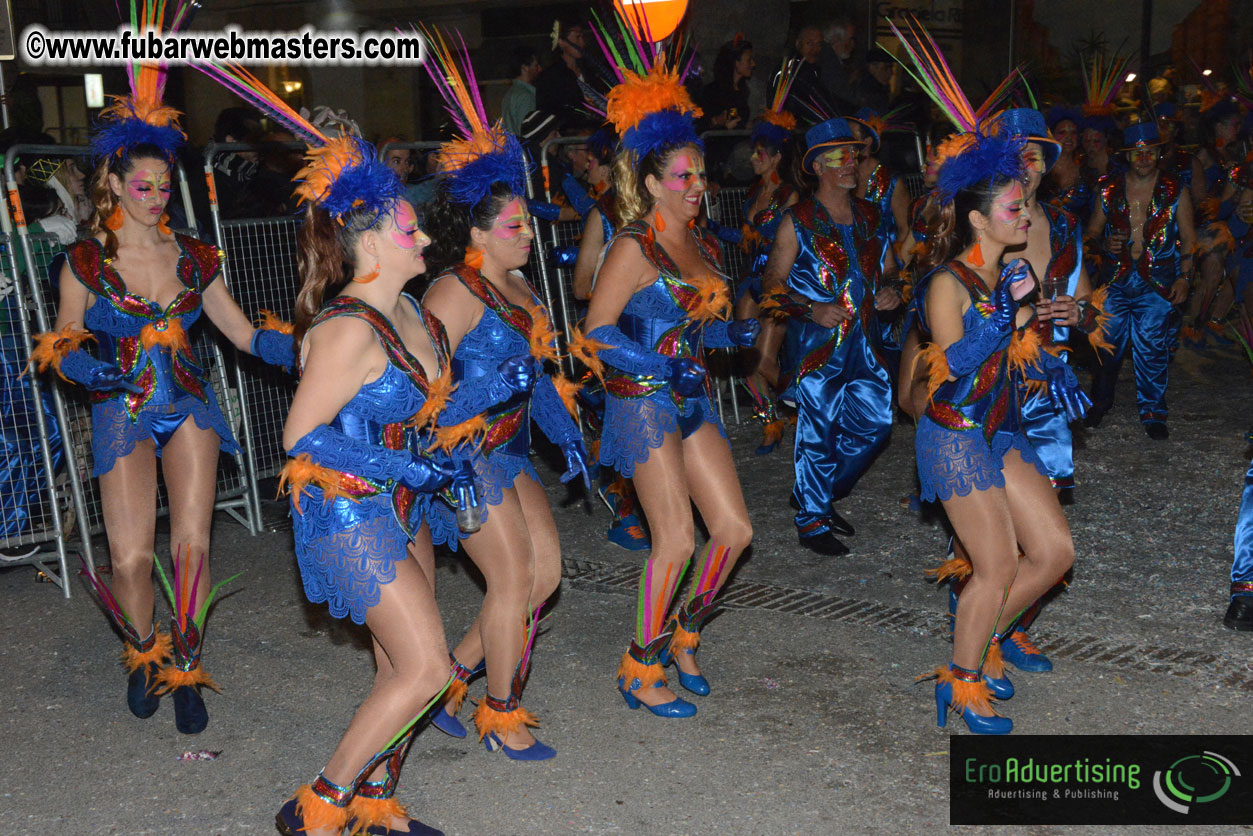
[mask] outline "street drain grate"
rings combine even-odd
[[[892,606],[878,602],[854,599],[762,583],[736,583],[719,600],[719,605],[729,609],[756,609],[823,619],[844,623],[938,636],[948,636],[948,616],[941,612]],[[1047,631],[1032,630],[1031,637],[1036,646],[1052,657],[1099,664],[1138,673],[1161,673],[1184,677],[1203,673],[1219,675],[1221,684],[1253,691],[1253,674],[1245,660],[1225,654],[1106,641],[1092,636],[1050,636]],[[574,584],[634,595],[640,574],[639,567],[580,559],[564,558],[563,576]]]

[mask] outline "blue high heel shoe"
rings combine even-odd
[[[646,680],[652,683],[647,687],[655,687],[667,684],[660,658],[668,647],[673,634],[666,630],[642,648],[633,640],[621,660],[618,673],[618,688],[628,708],[634,710],[643,706],[656,716],[668,718],[682,718],[694,716],[698,712],[695,705],[677,697],[670,702],[654,706],[642,702],[634,693],[641,688]]]
[[[644,703],[635,696],[633,692],[639,689],[642,684],[639,679],[633,679],[631,687],[627,689],[624,677],[618,679],[618,687],[628,708],[634,710],[642,706],[656,716],[668,718],[684,718],[694,716],[697,712],[697,706],[678,697],[673,701],[655,706]],[[656,684],[665,684],[663,680]]]
[[[445,700],[431,716],[431,724],[441,731],[453,737],[461,739],[467,737],[467,730],[462,722],[452,713],[447,710],[447,700]],[[458,679],[464,683],[470,679],[481,674],[485,671],[485,660],[481,660],[473,670],[467,670],[449,654],[454,666],[454,671],[458,673]],[[460,678],[464,674],[464,679]]]
[[[668,646],[662,652],[659,662],[664,668],[674,663],[680,684],[684,689],[698,696],[707,696],[712,691],[706,678],[701,674],[687,674],[678,667],[672,649]],[[694,650],[686,649],[684,653],[694,656]]]
[[[557,753],[555,749],[537,740],[530,746],[524,749],[514,749],[504,745],[503,740],[494,732],[489,732],[482,738],[488,752],[503,751],[508,758],[519,761],[541,761],[553,758]]]
[[[1006,676],[997,678],[984,674],[982,679],[995,699],[1002,701],[1008,700],[1014,696],[1015,689],[1010,679]]]
[[[935,698],[937,710],[937,725],[942,728],[946,727],[948,709],[952,707],[958,710],[970,731],[975,734],[1000,735],[1011,733],[1013,725],[1011,719],[994,714],[986,715],[979,714],[974,711],[974,706],[991,708],[988,699],[990,691],[984,678],[973,682],[954,678],[952,669],[937,671],[940,677],[935,689]],[[954,702],[966,703],[964,707],[958,709]],[[955,699],[955,686],[959,693]]]

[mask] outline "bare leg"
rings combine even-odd
[[[211,588],[209,552],[210,548],[210,534],[216,491],[216,477],[220,438],[213,430],[198,428],[193,418],[188,417],[165,446],[162,455],[162,471],[168,491],[171,529],[170,548],[172,558],[177,561],[180,577],[194,578],[200,570],[200,578],[196,600],[203,603]]]
[[[149,439],[136,444],[131,453],[116,460],[112,469],[99,477],[103,517],[106,529],[112,570],[111,590],[119,605],[132,621],[140,638],[148,636],[153,630],[154,591],[152,578],[156,514],[156,484],[155,443]]]

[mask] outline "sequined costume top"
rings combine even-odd
[[[180,252],[175,271],[183,290],[165,307],[128,290],[100,242],[94,238],[83,239],[66,248],[67,261],[75,278],[98,298],[86,311],[84,324],[96,338],[100,360],[118,365],[128,380],[143,390],[137,394],[125,391],[91,392],[93,473],[96,477],[111,470],[116,460],[130,453],[139,440],[169,438],[160,428],[192,415],[198,427],[217,432],[223,452],[236,453],[240,451],[217,403],[204,368],[192,348],[187,334],[202,314],[201,294],[220,274],[220,253],[215,247],[177,233],[173,236]]]
[[[1092,184],[1082,176],[1069,186],[1064,188],[1057,188],[1049,177],[1042,182],[1039,190],[1041,202],[1063,210],[1070,213],[1084,223],[1090,215],[1093,193]]]
[[[852,197],[852,224],[837,224],[817,198],[807,198],[790,208],[797,240],[798,252],[788,277],[788,289],[817,303],[835,303],[852,315],[833,328],[825,328],[804,317],[793,319],[789,325],[785,353],[789,360],[789,384],[822,367],[849,344],[868,338],[873,348],[877,337],[874,301],[880,277],[880,248],[876,234],[880,221],[879,208],[869,201]]]
[[[883,258],[886,258],[887,250],[896,243],[898,236],[897,224],[891,206],[892,201],[898,181],[882,163],[877,163],[868,178],[864,198],[877,206],[880,213],[880,220],[876,235],[883,246]]]
[[[705,329],[695,317],[707,304],[711,294],[720,292],[722,305],[729,309],[727,280],[721,269],[721,254],[713,234],[699,227],[691,227],[703,262],[710,272],[699,281],[684,280],[678,267],[656,239],[652,226],[638,219],[620,229],[614,240],[627,239],[635,242],[650,265],[657,271],[657,279],[630,297],[616,324],[625,337],[666,358],[690,358],[704,366]],[[605,364],[606,411],[600,451],[600,463],[613,468],[629,479],[637,463],[647,460],[650,450],[661,446],[665,433],[680,429],[680,421],[691,420],[713,423],[725,436],[713,405],[708,377],[701,392],[690,398],[674,392],[664,378],[633,373]]]
[[[1133,261],[1129,237],[1117,255],[1104,248],[1102,256],[1102,284],[1123,281],[1134,271],[1164,297],[1178,276],[1181,255],[1178,236],[1177,211],[1181,187],[1178,181],[1168,174],[1159,173],[1146,211],[1142,234],[1142,253]],[[1125,175],[1102,179],[1097,198],[1106,216],[1105,241],[1114,233],[1130,236],[1130,208],[1127,201]]]
[[[357,623],[364,623],[366,611],[379,601],[379,588],[395,578],[395,563],[406,559],[406,547],[425,521],[429,523],[434,542],[456,541],[455,518],[437,507],[441,500],[430,494],[419,493],[393,480],[381,481],[352,474],[350,459],[342,465],[325,471],[337,476],[337,495],[328,498],[317,478],[293,490],[291,502],[296,553],[306,594],[313,603],[327,602],[334,618],[350,617]],[[429,443],[410,423],[426,403],[432,384],[420,362],[407,350],[391,322],[381,312],[356,297],[340,296],[327,303],[314,319],[309,332],[325,321],[348,316],[365,322],[374,333],[389,362],[380,377],[362,385],[328,425],[349,437],[391,450],[407,449],[419,455]],[[407,299],[419,313],[441,374],[448,365],[448,342],[441,322],[406,295]]]
[[[532,289],[530,306],[515,306],[477,270],[462,263],[443,274],[458,281],[484,308],[478,323],[461,340],[452,359],[453,379],[457,386],[441,416],[440,426],[457,425],[481,414],[487,425],[481,446],[472,459],[482,485],[485,505],[498,505],[521,472],[539,482],[539,477],[528,459],[531,442],[530,426],[532,418],[552,443],[559,445],[580,437],[580,433],[556,389],[552,377],[541,373],[531,393],[515,393],[501,402],[489,403],[483,389],[499,378],[498,367],[509,358],[528,354],[538,360],[555,359],[555,339],[548,314]]]
[[[751,246],[749,273],[759,277],[764,269],[765,264],[779,226],[784,216],[784,207],[797,191],[787,183],[779,183],[771,194],[766,206],[754,215],[752,209],[762,190],[762,183],[760,178],[749,190],[745,200],[744,213],[750,231],[746,238]]]
[[[1082,263],[1082,232],[1075,217],[1068,212],[1041,202],[1040,207],[1045,213],[1049,227],[1050,258],[1043,276],[1039,277],[1044,289],[1048,289],[1051,295],[1063,295],[1074,296]],[[1048,320],[1033,319],[1031,325],[1044,345],[1064,344],[1069,336],[1069,327],[1056,325]]]

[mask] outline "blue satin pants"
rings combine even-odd
[[[1112,406],[1118,373],[1129,346],[1133,357],[1138,409],[1142,423],[1166,422],[1167,414],[1165,395],[1168,383],[1173,306],[1144,279],[1133,272],[1127,279],[1108,285],[1105,309],[1110,316],[1105,336],[1113,347],[1112,352],[1098,351],[1100,365],[1095,374],[1092,394],[1093,408],[1098,414],[1104,414]]]
[[[829,515],[832,502],[846,497],[888,440],[892,421],[892,390],[888,373],[878,362],[864,338],[854,330],[826,365],[804,376],[793,385],[798,410],[794,456],[795,474],[794,495],[802,509],[796,516],[797,525],[802,526]]]
[[[1020,411],[1022,430],[1039,458],[1047,470],[1052,485],[1056,488],[1074,488],[1073,441],[1071,431],[1064,414],[1058,412],[1047,394],[1034,392],[1023,396]]]
[[[1235,555],[1231,573],[1232,584],[1253,582],[1253,461],[1245,477],[1243,493],[1235,531],[1234,542]]]

